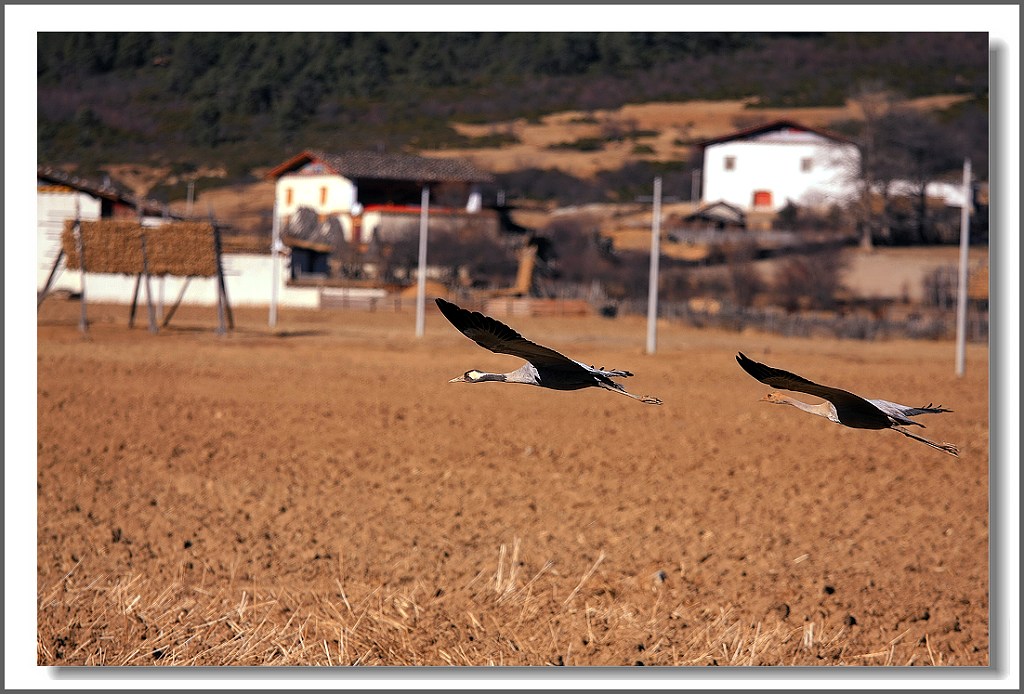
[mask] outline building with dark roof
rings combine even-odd
[[[267,172],[266,177],[273,179],[320,164],[325,171],[354,180],[376,180],[413,183],[419,185],[449,182],[464,183],[488,183],[493,181],[492,175],[477,168],[467,161],[454,158],[430,158],[406,154],[353,151],[336,154],[329,153],[319,150],[306,150]]]
[[[296,279],[303,275],[323,277],[335,274],[330,261],[366,252],[371,244],[392,243],[406,238],[418,229],[423,189],[429,189],[429,214],[431,227],[473,227],[481,233],[496,232],[498,225],[497,213],[482,206],[482,187],[494,181],[493,176],[462,159],[421,157],[416,155],[357,151],[330,153],[319,150],[305,150],[267,171],[265,178],[275,181],[275,209],[283,243],[292,249],[292,278]]]

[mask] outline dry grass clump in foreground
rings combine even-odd
[[[678,603],[665,599],[667,577],[654,575],[646,592],[633,586],[611,586],[601,577],[602,553],[581,576],[560,576],[550,560],[528,575],[519,556],[520,541],[501,546],[490,568],[479,573],[467,585],[446,590],[417,583],[398,590],[385,586],[345,586],[339,578],[333,591],[311,591],[300,588],[240,587],[187,579],[184,572],[169,583],[135,574],[78,580],[75,567],[39,596],[38,658],[41,664],[101,666],[161,665],[166,666],[482,666],[571,665],[722,666],[777,665],[944,665],[943,655],[932,651],[926,632],[919,640],[898,637],[867,654],[851,650],[846,642],[849,626],[826,618],[794,624],[776,618],[751,624],[737,617],[731,608]],[[617,600],[616,593],[630,591],[634,601]]]

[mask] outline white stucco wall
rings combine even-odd
[[[40,190],[37,194],[37,269],[36,290],[43,288],[60,250],[62,229],[66,219],[75,217],[76,209],[81,220],[96,220],[100,218],[100,201],[85,193],[51,192]],[[223,263],[228,298],[232,305],[270,305],[273,277],[273,261],[271,255],[253,254],[224,254]],[[85,280],[87,301],[130,304],[134,290],[135,276],[86,273]],[[288,276],[288,255],[278,255],[278,305],[298,307],[320,307],[320,294],[318,288],[285,286]],[[183,304],[216,305],[217,298],[215,278],[192,278],[182,300]],[[161,295],[168,308],[174,303],[186,278],[168,276],[151,278],[150,287],[155,301]],[[62,260],[51,291],[79,292],[82,287],[81,272],[64,269]],[[148,226],[163,223],[163,218],[146,218],[142,222]],[[146,300],[140,289],[140,302]]]
[[[273,280],[273,260],[271,255],[251,254],[224,254],[223,259],[226,291],[231,306],[267,306],[271,303]],[[106,303],[131,304],[136,276],[87,273],[85,277],[86,300]],[[314,308],[320,307],[320,289],[313,287],[286,287],[288,272],[288,256],[282,255],[276,259],[279,266],[278,281],[278,302],[280,306]],[[213,306],[217,303],[216,278],[197,277],[190,280],[181,304]],[[150,278],[150,289],[155,302],[162,301],[168,309],[176,300],[186,279],[181,277],[168,276]],[[82,287],[80,271],[63,270],[59,275],[52,290],[80,291]],[[140,288],[139,305],[145,302],[144,288]],[[41,288],[45,282],[45,275],[39,282],[37,289]]]
[[[54,192],[39,190],[37,196],[37,289],[43,286],[61,247],[61,238],[65,219],[75,218],[77,201],[77,213],[82,220],[96,220],[100,218],[101,210],[100,200],[84,193]]]
[[[61,237],[66,219],[74,219],[77,213],[79,219],[89,221],[99,220],[101,216],[101,201],[83,192],[71,192],[38,190],[37,195],[37,285],[41,288],[50,272],[61,248]],[[148,216],[142,218],[142,225],[147,226],[156,226],[167,222],[165,218]]]
[[[356,187],[349,179],[331,175],[284,175],[278,179],[276,187],[276,196],[278,215],[285,216],[293,214],[300,207],[309,207],[319,212],[332,213],[349,212],[356,200]],[[322,202],[322,189],[326,189],[326,199]],[[288,191],[292,190],[290,202]]]
[[[755,190],[771,192],[771,209],[778,210],[785,206],[788,200],[805,205],[828,205],[846,202],[854,191],[847,174],[849,165],[857,159],[856,147],[840,144],[811,133],[800,133],[801,137],[732,140],[707,146],[704,153],[702,201],[707,203],[723,200],[749,210],[753,207]],[[810,171],[801,170],[803,159],[811,159]],[[728,157],[734,157],[733,169],[728,170],[725,163]]]
[[[361,211],[357,203],[357,189],[354,183],[346,178],[333,175],[305,174],[294,174],[281,176],[276,182],[275,195],[278,215],[284,223],[301,207],[308,207],[321,214],[337,218],[342,225],[343,235],[347,241],[360,241],[366,239],[352,239],[353,229],[352,215]]]
[[[972,204],[970,198],[971,192],[964,190],[962,183],[932,182],[925,186],[926,197],[942,200],[944,204],[951,207],[962,208],[965,203]],[[919,190],[918,186],[908,181],[898,180],[892,183],[889,191],[889,195],[916,196]]]

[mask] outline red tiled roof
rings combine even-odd
[[[419,215],[421,211],[420,205],[375,204],[371,204],[363,208],[364,213],[372,212],[402,214]],[[456,208],[432,206],[430,209],[433,214],[454,214],[465,211]]]

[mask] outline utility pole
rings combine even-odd
[[[646,350],[648,354],[656,353],[657,327],[657,312],[660,244],[662,180],[659,176],[654,179],[650,263]]]
[[[269,312],[268,323],[269,327],[273,328],[277,326],[278,299],[280,279],[279,256],[280,248],[281,244],[277,202],[277,194],[275,188],[274,200],[272,211],[272,229],[271,252],[272,265],[271,266],[272,274],[271,297]]]
[[[971,164],[969,159],[965,159],[963,170],[963,200],[961,212],[961,222],[958,289],[957,298],[956,372],[957,377],[962,377],[965,371],[966,313],[967,312],[969,231],[969,223],[970,207],[972,203],[971,186]]]
[[[427,246],[429,196],[429,186],[424,183],[421,195],[421,204],[419,242],[417,302],[416,311],[416,337],[422,337],[424,333],[425,313],[426,260]]]
[[[80,194],[76,193],[74,203],[75,214],[73,230],[74,238],[79,261],[80,283],[80,307],[79,330],[84,335],[88,335],[87,303],[86,296],[86,270],[85,247],[81,226],[81,221],[79,195]]]
[[[647,202],[649,198],[653,202],[652,219],[652,230],[648,304],[647,353],[652,354],[656,352],[656,330],[658,281],[660,256],[661,214],[661,206],[663,202],[678,202],[679,198],[672,196],[662,198],[662,180],[659,176],[654,181],[654,193],[652,197],[640,196],[634,199],[638,202]]]

